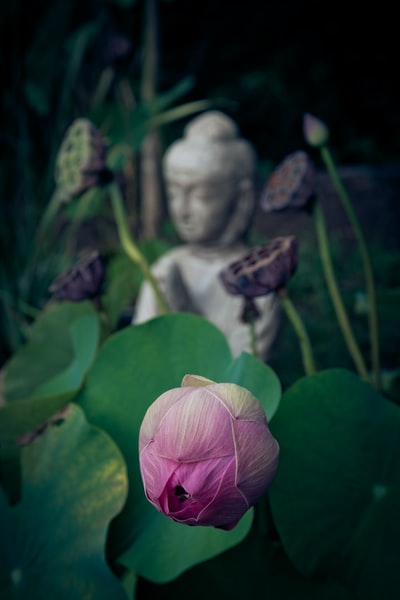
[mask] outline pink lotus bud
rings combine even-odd
[[[185,375],[181,388],[174,388],[164,393],[148,408],[142,423],[139,436],[140,469],[147,499],[161,512],[173,520],[184,524],[210,526],[228,530],[234,527],[249,508],[261,498],[274,478],[278,465],[279,446],[269,429],[264,411],[258,400],[245,388],[229,383],[215,383],[199,376]]]
[[[329,130],[325,123],[318,118],[306,112],[303,119],[303,131],[305,139],[309,145],[315,147],[319,147],[324,146],[328,142],[330,134]]]

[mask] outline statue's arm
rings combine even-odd
[[[279,299],[274,292],[264,297],[256,300],[260,301],[258,305],[261,310],[261,318],[255,321],[255,327],[257,339],[257,348],[258,354],[263,360],[267,362],[273,353],[274,347],[277,341],[281,329],[282,321],[282,308]]]
[[[199,313],[184,282],[179,266],[172,258],[165,256],[152,266],[152,272],[161,292],[164,296],[171,312],[184,312]],[[151,287],[148,282],[144,282],[141,286],[135,306],[133,321],[135,323],[143,322],[160,314],[156,298]]]

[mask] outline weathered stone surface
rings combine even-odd
[[[243,351],[251,351],[250,327],[240,320],[243,298],[228,294],[219,278],[219,272],[231,262],[241,257],[248,249],[243,239],[252,222],[256,199],[256,188],[255,183],[257,164],[256,152],[249,142],[240,137],[237,126],[229,117],[218,111],[209,111],[192,120],[186,128],[183,138],[174,142],[166,152],[163,164],[169,212],[183,243],[166,254],[153,265],[152,269],[172,311],[189,312],[203,315],[216,325],[225,334],[234,356],[238,356]],[[262,316],[255,322],[258,355],[266,361],[279,331],[281,309],[279,301],[272,293],[255,301]],[[145,283],[140,291],[135,308],[133,323],[143,322],[158,314],[156,301],[149,285]]]

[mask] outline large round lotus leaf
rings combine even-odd
[[[94,359],[98,347],[100,330],[99,319],[91,303],[60,303],[51,307],[40,316],[33,327],[30,339],[24,347],[13,356],[7,364],[5,374],[6,405],[0,408],[0,457],[6,456],[9,451],[14,452],[15,439],[36,428],[71,400],[81,386],[85,376]]]
[[[281,447],[280,463],[277,475],[269,491],[273,516],[285,548],[295,565],[304,573],[337,578],[350,584],[362,600],[374,600],[383,597],[387,600],[400,598],[400,579],[398,573],[400,562],[400,408],[378,394],[374,388],[346,370],[332,369],[298,381],[284,394],[278,410],[271,424],[271,428]]]
[[[159,515],[145,497],[139,471],[138,440],[139,429],[146,410],[157,397],[168,389],[180,386],[185,374],[200,375],[217,382],[231,382],[243,385],[259,397],[268,415],[273,413],[280,397],[280,389],[276,376],[271,369],[253,357],[233,360],[226,340],[222,333],[208,321],[195,315],[179,313],[155,318],[145,323],[127,328],[110,337],[102,346],[78,399],[90,420],[110,434],[121,449],[128,467],[129,481],[129,496],[123,511],[115,520],[110,532],[110,550],[115,556],[128,551],[133,543],[137,549],[136,540],[148,530],[153,530],[156,521],[169,530],[171,526],[167,518]],[[153,550],[160,555],[154,558],[155,563],[161,562],[163,555],[167,552],[182,555],[182,560],[169,564],[171,569],[168,575],[164,572],[160,577],[175,577],[182,570],[182,561],[186,561],[186,568],[190,568],[193,554],[185,552],[186,543],[178,532],[185,536],[189,535],[179,526],[174,531],[173,539],[169,541],[177,547],[175,551],[157,544]],[[209,539],[209,551],[204,540],[200,542],[204,550],[203,560],[210,558],[210,554],[216,546],[212,540],[216,532],[211,528],[207,528]],[[237,532],[218,538],[226,541],[218,546],[220,552],[239,541]],[[134,560],[136,570],[138,562]],[[197,551],[197,561],[200,555]]]
[[[190,600],[242,600],[246,598],[265,600],[356,600],[349,590],[337,583],[320,581],[316,578],[309,578],[302,575],[297,571],[284,552],[280,543],[269,539],[258,530],[256,522],[249,534],[242,542],[226,552],[187,571],[178,578],[161,586],[145,580],[140,580],[136,591],[138,600],[149,598],[153,600],[174,600],[185,597],[190,589]]]
[[[88,302],[67,302],[51,304],[37,319],[31,329],[27,343],[13,355],[6,365],[4,388],[5,397],[7,402],[30,397],[49,381],[69,369],[68,374],[61,383],[75,389],[80,382],[81,369],[86,370],[92,361],[99,339],[99,322],[97,314],[92,304]],[[48,395],[50,390],[43,390],[40,396]],[[81,323],[76,326],[77,321]]]
[[[172,580],[195,564],[211,559],[242,541],[249,532],[253,519],[253,510],[249,510],[234,529],[229,531],[208,527],[190,527],[170,520],[160,513],[153,509],[152,519],[142,533],[136,539],[127,552],[120,556],[119,562],[143,577],[156,583],[164,583]]]
[[[61,600],[84,598],[96,600],[122,599],[126,597],[120,582],[112,573],[105,560],[105,545],[108,527],[111,520],[121,509],[126,498],[127,488],[126,468],[119,450],[106,433],[88,424],[79,406],[70,405],[69,411],[61,424],[52,424],[34,443],[22,449],[22,500],[15,506],[8,505],[3,494],[0,492],[0,598],[5,599],[20,599],[41,600],[45,598]]]

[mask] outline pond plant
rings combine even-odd
[[[306,207],[315,215],[320,252],[333,305],[356,367],[355,371],[334,366],[320,370],[312,350],[312,341],[290,297],[290,284],[298,263],[296,238],[279,238],[253,249],[220,276],[230,292],[244,296],[243,315],[250,328],[257,317],[256,297],[276,291],[298,337],[305,374],[284,390],[276,371],[249,352],[233,359],[225,337],[214,325],[196,314],[171,313],[152,276],[150,266],[130,230],[116,171],[108,159],[112,150],[90,121],[83,119],[71,124],[58,155],[55,191],[38,231],[42,237],[73,196],[78,204],[86,189],[96,185],[111,208],[121,249],[157,292],[163,314],[142,324],[117,328],[106,301],[107,273],[99,252],[92,252],[56,278],[50,289],[51,297],[32,325],[26,342],[7,362],[4,369],[4,404],[0,409],[0,597],[5,599],[82,598],[104,599],[145,598],[241,598],[245,595],[273,599],[397,600],[400,592],[397,570],[400,557],[400,408],[382,389],[379,369],[376,317],[371,315],[371,363],[357,361],[358,346],[346,315],[330,260],[329,245],[321,211],[314,194],[312,165],[305,153],[292,158],[269,179],[263,198],[275,210]],[[308,114],[305,121],[306,141],[321,148],[342,195],[343,191],[326,146],[326,126]],[[362,248],[368,278],[369,310],[375,311],[374,290],[364,240],[352,209],[350,215]],[[282,197],[270,200],[283,180]]]

